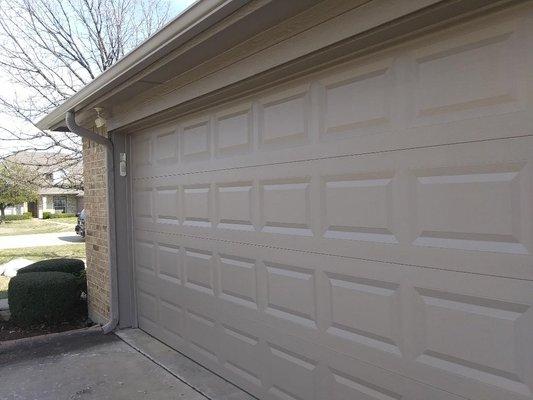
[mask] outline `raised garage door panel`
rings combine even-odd
[[[136,294],[140,327],[263,399],[533,399],[533,217],[533,154],[531,82],[527,72],[531,66],[531,9],[526,7],[433,35],[179,121],[131,137]]]
[[[533,278],[531,266],[531,199],[533,195],[531,183],[533,141],[530,137],[445,146],[349,157],[341,157],[278,165],[273,165],[141,179],[135,183],[134,193],[142,207],[136,219],[136,227],[152,231],[175,233],[294,249],[423,266],[529,279]],[[143,217],[149,196],[153,205],[153,217]]]

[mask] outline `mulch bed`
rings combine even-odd
[[[8,320],[7,320],[0,315],[0,342],[19,339],[29,337],[44,335],[52,333],[56,333],[83,328],[89,327],[95,324],[87,317],[87,309],[86,302],[80,302],[79,312],[70,320],[56,325],[41,324],[28,327],[21,327]]]
[[[17,326],[9,321],[0,321],[0,342],[47,334],[61,332],[83,328],[94,325],[85,319],[70,322],[66,322],[56,326],[48,326],[45,324],[24,328]]]

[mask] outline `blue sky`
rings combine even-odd
[[[196,1],[197,0],[174,0],[172,4],[171,3],[172,11],[176,16],[178,14],[185,9],[190,5]]]

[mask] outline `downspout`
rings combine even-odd
[[[97,143],[106,147],[107,152],[106,156],[107,170],[107,202],[108,224],[108,245],[110,288],[110,316],[109,320],[102,328],[103,332],[107,334],[113,331],[118,324],[119,318],[118,289],[118,285],[116,259],[116,228],[115,224],[114,191],[114,157],[113,144],[111,140],[98,134],[77,124],[75,120],[75,111],[67,111],[65,119],[69,131],[81,137]]]

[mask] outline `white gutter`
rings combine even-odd
[[[114,202],[115,198],[114,193],[114,157],[113,144],[111,140],[105,137],[99,135],[81,126],[76,123],[74,111],[67,111],[65,118],[65,122],[70,132],[97,143],[106,147],[107,177],[107,203],[108,225],[108,256],[110,283],[110,313],[109,320],[102,328],[103,332],[107,334],[113,331],[118,324],[119,316],[118,283],[116,256],[116,231]]]

